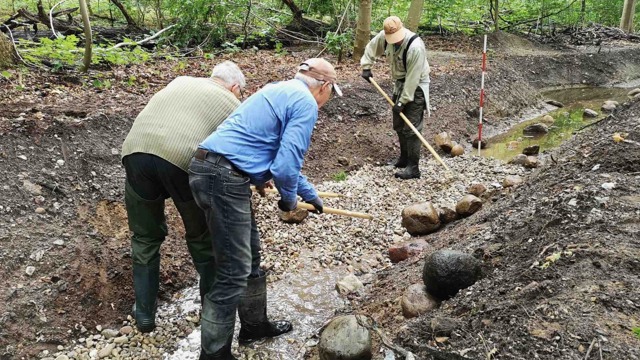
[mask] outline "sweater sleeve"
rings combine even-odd
[[[386,41],[384,35],[384,31],[381,31],[368,43],[366,47],[363,55],[360,61],[361,68],[365,70],[371,69],[372,66],[375,62],[376,58],[380,57],[384,53]]]

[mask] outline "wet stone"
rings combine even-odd
[[[583,116],[586,117],[590,118],[594,118],[598,116],[598,114],[596,111],[586,108],[588,109],[584,109]]]
[[[426,240],[418,239],[414,240],[397,244],[389,248],[388,253],[390,259],[392,263],[397,263],[405,260],[411,257],[419,255],[423,253],[429,246]]]
[[[509,164],[520,165],[524,165],[524,164],[526,161],[527,155],[523,154],[519,154],[515,156],[509,161]]]
[[[440,250],[433,253],[426,259],[423,271],[423,281],[429,293],[440,299],[446,299],[455,296],[459,290],[466,288],[474,284],[481,276],[480,262],[471,255],[459,251],[447,250]]]
[[[479,210],[482,206],[482,200],[477,197],[473,195],[465,195],[456,205],[456,211],[460,216],[464,217],[469,216],[473,214]]]
[[[540,123],[536,123],[528,126],[524,128],[523,133],[525,135],[539,135],[548,133],[548,127],[544,124]]]
[[[525,147],[522,152],[522,154],[529,156],[538,155],[540,150],[540,146],[538,145],[533,145],[531,146]]]
[[[431,233],[437,230],[440,226],[440,221],[438,213],[434,206],[429,202],[426,203],[414,204],[407,207],[402,211],[402,226],[406,228],[409,233],[414,236],[417,235],[423,235]]]
[[[446,153],[450,153],[453,147],[453,143],[451,138],[449,134],[447,132],[443,132],[438,134],[435,136],[435,142],[437,147],[438,147]]]
[[[406,290],[402,297],[401,302],[402,311],[405,318],[412,318],[428,312],[438,307],[439,303],[435,298],[428,293],[424,284],[413,284]]]
[[[454,209],[450,207],[446,206],[438,209],[438,214],[441,224],[447,224],[456,221],[459,217],[459,216],[455,209]]]
[[[468,193],[478,197],[485,193],[487,189],[485,185],[480,183],[476,183],[471,185],[466,189]]]
[[[360,324],[369,322],[365,317],[353,315],[335,317],[322,332],[318,346],[320,360],[367,360],[372,358],[372,344],[371,335],[368,329]]]

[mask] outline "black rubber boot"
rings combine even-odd
[[[269,321],[267,315],[267,285],[266,276],[262,271],[259,277],[249,277],[246,292],[241,298],[238,310],[241,323],[241,327],[238,339],[241,345],[245,345],[264,338],[278,336],[292,330],[292,326],[290,322],[285,320]]]
[[[203,312],[201,324],[201,350],[199,360],[238,360],[231,354],[231,348],[235,323],[236,309],[236,305],[219,305],[212,302],[205,295],[204,299]]]
[[[399,133],[398,135],[400,148],[400,157],[392,164],[396,168],[403,168],[407,166],[407,149],[406,140],[405,136]]]
[[[200,263],[194,262],[195,267],[200,276],[199,285],[199,289],[201,300],[201,305],[203,305],[206,294],[210,291],[212,285],[215,278],[215,261],[211,260],[211,261]]]
[[[420,140],[416,137],[406,138],[407,152],[407,166],[402,170],[395,173],[395,177],[405,180],[409,179],[420,178],[421,174],[420,173],[418,164],[420,156],[421,144]]]
[[[155,328],[155,316],[157,304],[157,296],[159,288],[159,281],[160,259],[158,256],[147,265],[133,264],[133,279],[135,294],[135,303],[133,309],[133,314],[136,321],[136,326],[140,332],[145,333],[152,332]]]

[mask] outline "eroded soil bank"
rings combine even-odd
[[[31,73],[0,82],[1,103],[0,122],[0,168],[2,192],[0,215],[0,318],[0,356],[7,359],[32,358],[45,349],[51,350],[97,325],[119,325],[127,315],[133,299],[126,215],[122,201],[124,172],[119,161],[119,148],[135,116],[155,92],[178,75],[207,76],[213,62],[202,59],[168,60],[92,73],[87,77],[74,74]],[[634,172],[629,154],[639,154],[633,146],[613,159],[608,137],[599,146],[584,139],[586,153],[575,144],[567,149],[526,185],[479,214],[428,239],[441,247],[453,244],[465,250],[484,249],[489,275],[471,291],[473,295],[481,289],[487,296],[466,295],[446,303],[437,313],[469,317],[490,310],[491,330],[483,330],[484,344],[489,339],[504,357],[536,350],[541,357],[560,350],[579,355],[579,345],[590,344],[596,327],[577,315],[589,310],[588,315],[619,326],[637,326],[638,319],[627,312],[638,303],[637,293],[625,293],[639,264],[625,256],[637,255],[637,204],[624,205],[623,197],[638,194],[637,176],[620,182],[604,208],[596,207],[604,218],[585,223],[592,210],[587,204],[598,178],[589,172],[600,155],[601,171],[615,177]],[[595,86],[628,79],[640,63],[639,48],[615,43],[595,55],[593,49],[548,49],[507,35],[489,40],[496,45],[488,81],[487,127],[504,125],[516,120],[518,112],[539,104],[539,88],[585,82]],[[346,95],[329,103],[321,112],[304,170],[316,183],[367,164],[386,164],[397,152],[395,136],[391,129],[390,112],[378,93],[359,77],[358,66],[350,63],[337,67]],[[430,38],[433,112],[424,129],[427,140],[444,129],[464,145],[476,135],[480,38]],[[269,81],[289,78],[299,61],[317,54],[318,49],[291,50],[284,57],[268,52],[235,54],[232,58],[247,74],[249,91],[254,91]],[[161,293],[163,300],[196,280],[182,237],[182,229],[173,209],[168,219],[171,231],[163,249]],[[538,295],[523,305],[515,295],[514,305],[504,305],[515,284],[529,285],[533,280],[559,297],[565,281],[580,289],[582,279],[595,287],[587,298],[568,303],[564,298]],[[411,265],[401,265],[389,271],[389,283],[379,282],[385,298],[371,298],[362,310],[375,315],[395,298],[387,294],[401,291],[399,277],[415,283],[421,261]],[[545,329],[568,325],[559,320],[543,317],[554,311],[565,314],[588,327],[561,332],[561,341],[532,337],[529,331],[549,322]],[[470,347],[467,356],[485,354],[482,340],[478,343],[476,324],[469,320],[461,337],[451,337],[445,345],[459,351]],[[566,249],[571,241],[584,250],[572,250],[572,257],[562,258],[544,271],[535,267],[525,272],[526,258],[552,243],[539,258]],[[578,204],[566,226],[582,226],[585,232],[557,227],[566,217],[563,199],[572,190],[571,181],[582,186]],[[405,345],[420,354],[420,343],[426,341],[427,317],[408,325]],[[516,252],[516,236],[525,229],[545,239],[528,244],[537,251]],[[613,353],[624,348],[627,331],[613,331],[602,324]],[[560,269],[576,269],[597,260],[601,267],[579,272],[580,278],[565,277]],[[618,227],[609,228],[609,209],[631,211],[636,217],[614,219]],[[381,63],[374,67],[374,76],[389,90],[387,67]],[[399,325],[391,306],[378,320],[384,325]],[[621,121],[619,116],[597,128],[604,134]],[[582,165],[557,160],[571,155],[589,164]],[[95,88],[94,79],[111,85]],[[349,165],[337,163],[338,157],[346,157]],[[637,137],[638,130],[620,128]],[[481,310],[469,305],[487,303]],[[529,307],[537,300],[543,308]],[[524,305],[528,316],[518,313]],[[618,316],[600,317],[602,312]],[[617,241],[625,252],[613,246]]]

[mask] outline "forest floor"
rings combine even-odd
[[[487,206],[478,214],[425,238],[435,249],[446,247],[472,251],[481,249],[485,257],[486,277],[467,291],[446,302],[434,313],[404,324],[389,306],[407,285],[420,280],[421,261],[410,261],[388,269],[357,310],[371,315],[403,345],[427,359],[424,343],[472,358],[569,358],[580,358],[594,340],[605,353],[604,358],[638,358],[640,342],[630,331],[640,325],[638,288],[640,219],[639,146],[609,142],[613,131],[629,132],[628,139],[639,141],[638,104],[634,104],[574,138],[557,151],[556,161],[536,171],[525,185]],[[135,117],[152,95],[178,75],[207,76],[214,63],[228,58],[238,63],[246,75],[250,94],[269,82],[290,78],[301,61],[318,53],[319,49],[290,49],[284,54],[248,51],[207,60],[200,58],[155,60],[139,65],[91,71],[88,75],[34,71],[0,79],[0,176],[3,195],[0,204],[0,300],[0,359],[34,358],[44,350],[52,350],[96,325],[120,324],[129,312],[133,299],[128,231],[123,201],[124,174],[119,155],[122,143]],[[640,46],[619,42],[593,47],[552,47],[535,44],[510,34],[490,37],[486,130],[491,134],[505,130],[522,111],[541,105],[540,89],[569,85],[605,85],[634,79],[640,76]],[[322,108],[303,171],[315,182],[331,179],[339,173],[354,171],[365,164],[386,164],[398,151],[389,108],[374,88],[359,77],[359,66],[350,62],[336,66],[345,97],[335,99]],[[444,130],[467,148],[476,131],[481,39],[465,37],[428,37],[429,60],[432,67],[431,88],[432,117],[426,120],[424,134],[427,139]],[[197,278],[182,238],[181,222],[172,208],[168,213],[170,233],[162,254],[161,299],[169,299],[177,290],[193,284]],[[435,315],[453,318],[461,324],[443,340],[431,331],[430,321]],[[374,77],[389,91],[388,66],[381,61],[373,68]],[[533,264],[556,252],[564,255],[545,270]],[[617,187],[605,195],[600,194],[602,182],[615,182]],[[575,197],[578,206],[566,204]],[[598,173],[590,171],[600,163]]]

